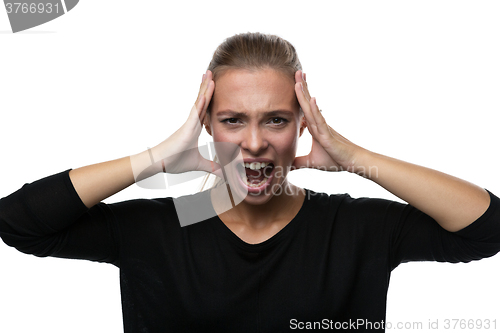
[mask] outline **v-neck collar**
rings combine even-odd
[[[308,189],[304,189],[305,193],[304,199],[300,209],[296,215],[280,230],[270,238],[260,243],[255,244],[251,244],[244,241],[239,237],[222,221],[218,215],[213,216],[214,225],[232,244],[241,249],[248,252],[264,252],[279,243],[285,238],[292,233],[303,218],[309,208],[309,199],[310,197]]]

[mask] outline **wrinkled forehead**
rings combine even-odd
[[[229,110],[252,113],[261,112],[268,112],[274,110],[289,110],[298,112],[299,108],[294,88],[295,82],[290,77],[283,73],[272,69],[250,70],[240,69],[230,69],[219,75],[216,81],[214,94],[212,99],[211,108],[211,113],[223,110]]]

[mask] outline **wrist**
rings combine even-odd
[[[153,149],[148,149],[140,153],[130,156],[130,160],[134,176],[136,182],[150,177],[154,175],[163,171],[162,161],[155,158],[155,154]]]
[[[352,165],[348,169],[348,171],[359,175],[365,178],[372,179],[378,176],[378,167],[375,161],[376,159],[376,154],[366,149],[359,147],[352,161]]]

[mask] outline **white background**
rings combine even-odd
[[[500,194],[497,115],[500,110],[500,1],[207,1],[192,2],[110,0],[102,1],[82,0],[72,11],[56,20],[22,33],[12,35],[6,12],[0,8],[0,197],[8,195],[26,183],[68,169],[130,155],[157,144],[176,130],[184,121],[195,99],[201,78],[217,45],[235,33],[254,31],[277,34],[293,43],[298,51],[310,87],[330,125],[350,140],[370,150],[440,170],[467,180]],[[110,265],[82,261],[35,257],[22,254],[0,242],[0,332],[122,332],[118,269]],[[422,322],[425,328],[430,320],[443,322],[446,318],[495,320],[500,330],[500,254],[492,258],[467,264],[403,263],[392,274],[388,300],[387,321],[392,322]],[[369,181],[354,175],[307,170],[294,172],[289,176],[296,185],[323,192],[398,199]],[[200,180],[169,190],[144,190],[134,185],[105,201],[112,202],[141,197],[173,196],[197,190]],[[309,153],[310,137],[307,132],[301,140],[299,155]],[[199,142],[205,142],[210,138],[204,133]]]

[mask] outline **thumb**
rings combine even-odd
[[[222,173],[221,166],[217,163],[206,159],[202,159],[199,166],[199,171],[203,171],[216,175],[217,177],[224,178]]]
[[[300,156],[295,158],[292,164],[291,170],[294,170],[302,168],[310,168],[311,166],[309,160],[309,155],[304,155],[306,156]]]

